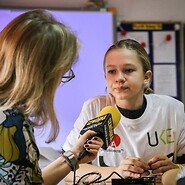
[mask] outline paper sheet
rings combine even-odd
[[[176,56],[175,32],[173,31],[153,31],[153,45],[154,61],[152,62],[157,63],[175,63],[176,61],[175,54]]]
[[[155,65],[153,66],[154,76],[154,92],[158,94],[163,94],[175,97],[177,96],[177,84],[176,65]]]

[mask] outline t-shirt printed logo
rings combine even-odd
[[[112,142],[110,143],[110,147],[115,148],[119,146],[121,142],[121,139],[119,135],[115,134],[114,133],[114,138]]]

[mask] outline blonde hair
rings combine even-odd
[[[78,55],[78,49],[79,47],[77,38],[70,30],[70,29],[63,24],[59,22],[46,10],[32,10],[22,14],[9,23],[0,33],[0,108],[3,110],[15,107],[28,117],[32,117],[33,122],[40,127],[45,124],[50,120],[52,124],[52,128],[50,134],[48,142],[53,141],[57,136],[59,131],[59,127],[55,112],[53,103],[56,90],[61,81],[62,77],[71,67]]]
[[[104,59],[103,67],[105,72],[105,60],[108,53],[113,50],[118,49],[127,49],[135,51],[138,57],[141,62],[142,68],[143,68],[143,72],[145,73],[149,70],[151,70],[151,66],[150,59],[147,53],[143,47],[136,41],[132,39],[124,39],[126,40],[121,40],[117,42],[108,48],[108,49],[105,54]],[[153,93],[153,90],[148,86],[144,88],[144,93],[147,94]]]

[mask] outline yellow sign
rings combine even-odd
[[[132,26],[133,30],[162,30],[163,28],[163,27],[162,23],[134,23]]]

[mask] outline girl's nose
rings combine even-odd
[[[117,81],[121,81],[121,82],[126,80],[125,75],[123,72],[119,72],[117,76]]]

